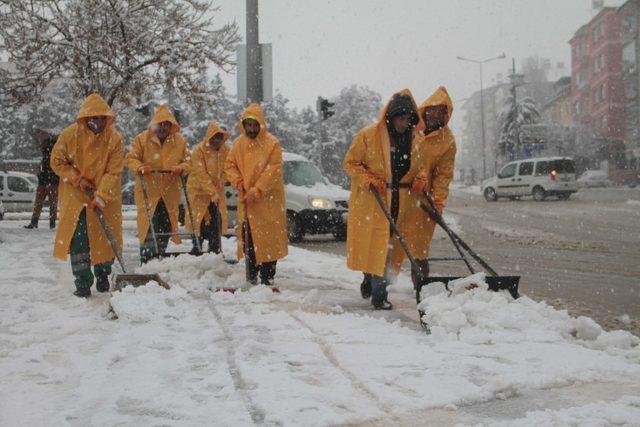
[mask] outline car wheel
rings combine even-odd
[[[493,202],[497,200],[497,195],[495,191],[492,187],[489,187],[485,189],[484,194],[485,199],[489,202]]]
[[[290,243],[297,243],[303,240],[304,234],[303,227],[301,222],[298,216],[293,212],[289,211],[287,214],[287,227],[288,239]]]
[[[537,186],[533,188],[532,193],[533,199],[536,201],[544,201],[546,197],[546,193],[544,189],[539,186]]]
[[[632,182],[628,184],[628,187],[631,188],[635,188],[638,184],[638,182]]]

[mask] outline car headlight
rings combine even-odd
[[[334,207],[334,202],[330,200],[321,198],[309,198],[309,202],[312,207],[318,209],[333,209]]]

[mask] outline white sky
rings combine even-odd
[[[397,90],[409,87],[420,104],[440,83],[446,86],[454,100],[462,100],[479,88],[478,65],[456,60],[457,55],[481,60],[505,52],[508,58],[484,65],[485,87],[489,85],[497,72],[505,73],[511,65],[511,57],[515,57],[517,68],[523,58],[534,55],[551,58],[553,64],[564,62],[567,75],[570,71],[570,54],[568,41],[576,30],[592,17],[591,0],[261,0],[259,4],[260,14],[260,42],[273,44],[274,87],[290,100],[294,107],[314,106],[318,95],[329,97],[336,95],[342,88],[354,83],[367,86],[381,93],[384,100]],[[245,0],[218,0],[217,4],[221,7],[219,18],[238,21],[243,39],[245,35]],[[235,75],[222,75],[230,93],[236,93]],[[618,6],[622,0],[607,0],[606,5]]]

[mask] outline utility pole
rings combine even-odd
[[[518,121],[518,116],[517,91],[517,87],[524,84],[523,80],[525,75],[521,74],[516,74],[515,59],[516,58],[512,58],[512,74],[508,77],[510,77],[512,86],[511,87],[512,103],[514,123],[515,136],[514,147],[514,153],[513,158],[508,160],[518,160],[520,157],[521,148],[520,137],[520,129]]]
[[[260,102],[262,97],[262,77],[261,50],[259,42],[259,19],[258,0],[246,0],[246,44],[247,66],[247,103]]]

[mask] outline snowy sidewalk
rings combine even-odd
[[[595,426],[616,423],[640,424],[640,340],[625,332],[605,332],[589,318],[576,318],[525,297],[514,302],[505,295],[476,290],[448,297],[435,287],[426,301],[433,333],[427,336],[419,327],[409,279],[403,275],[390,294],[399,309],[393,312],[372,312],[357,290],[362,275],[346,270],[344,258],[290,247],[290,256],[278,265],[277,281],[284,293],[276,295],[260,286],[242,294],[212,293],[211,288],[240,285],[244,278],[244,264],[228,265],[219,256],[183,257],[150,263],[141,270],[156,271],[173,286],[170,292],[155,286],[128,288],[112,297],[96,293],[87,301],[74,298],[69,264],[51,259],[52,232],[24,233],[13,221],[0,224],[0,387],[0,424],[5,425],[310,425],[492,425],[563,425],[596,420]],[[116,321],[106,318],[109,302],[120,317]],[[234,254],[234,242],[225,239],[225,254]],[[127,251],[136,246],[131,236],[126,236]]]

